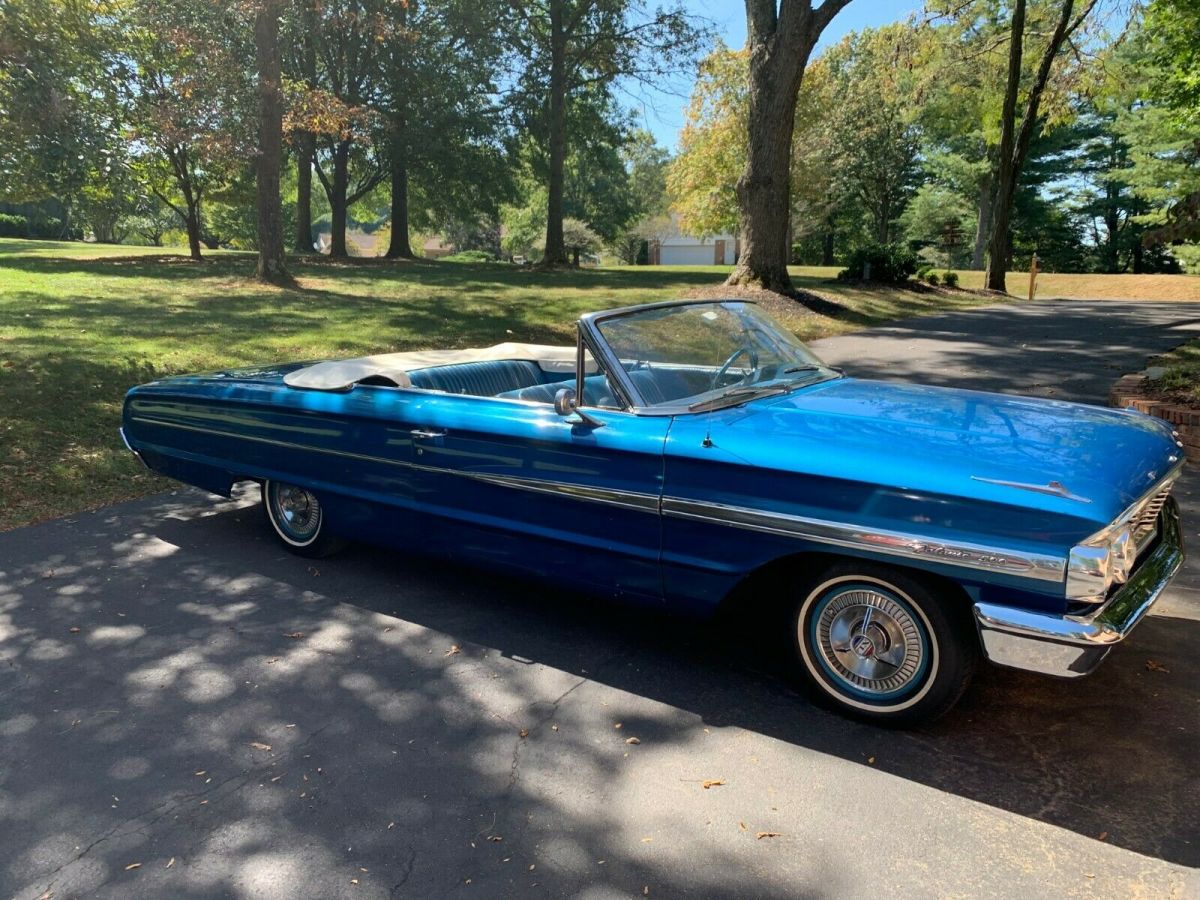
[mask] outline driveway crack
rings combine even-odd
[[[302,741],[268,765],[260,766],[231,776],[202,790],[167,799],[137,814],[121,820],[71,858],[45,874],[51,880],[44,890],[47,894],[51,892],[60,875],[65,869],[89,855],[97,846],[113,839],[136,833],[149,828],[184,805],[216,793],[235,781],[239,784],[229,793],[234,793],[247,783],[272,771],[275,763],[289,760],[334,723],[330,722],[315,730]]]

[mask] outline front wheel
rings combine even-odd
[[[866,563],[846,563],[831,568],[807,587],[793,613],[793,644],[802,672],[819,699],[855,717],[883,724],[908,725],[932,721],[947,712],[965,691],[978,661],[977,641],[962,610],[952,605],[954,597],[940,597],[924,583],[904,572]]]
[[[317,496],[308,489],[277,481],[267,480],[262,483],[262,499],[268,522],[279,541],[291,552],[303,557],[318,558],[330,555],[343,547],[345,542],[331,533],[327,526],[324,510]]]

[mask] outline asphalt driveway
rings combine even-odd
[[[1066,683],[989,668],[951,716],[925,730],[895,734],[816,710],[719,629],[606,605],[546,588],[363,547],[315,564],[286,555],[271,542],[249,495],[229,502],[181,491],[0,535],[0,896],[348,897],[497,896],[611,897],[1199,896],[1200,569],[1192,562],[1152,617],[1089,679]],[[1043,304],[957,313],[819,343],[820,352],[854,372],[1099,401],[1114,378],[1200,327],[1189,304]],[[1200,477],[1188,474],[1179,489],[1188,522],[1200,523]]]

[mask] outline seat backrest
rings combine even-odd
[[[575,381],[572,379],[549,384],[541,384],[497,395],[500,399],[515,399],[531,402],[552,403],[558,391],[564,388],[575,388]],[[584,390],[583,405],[589,407],[616,407],[617,404],[609,388],[605,375],[593,375],[584,379]]]
[[[627,373],[647,403],[652,405],[664,403],[693,395],[699,392],[693,383],[696,373],[663,369],[632,369]]]
[[[418,369],[408,373],[413,387],[479,396],[493,396],[542,384],[542,372],[536,363],[526,360],[499,360],[455,364]]]

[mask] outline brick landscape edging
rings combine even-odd
[[[1200,461],[1200,409],[1156,399],[1150,396],[1148,389],[1149,377],[1144,373],[1125,374],[1113,384],[1109,397],[1109,405],[1118,408],[1132,408],[1149,415],[1157,417],[1171,423],[1179,434],[1189,463]]]

